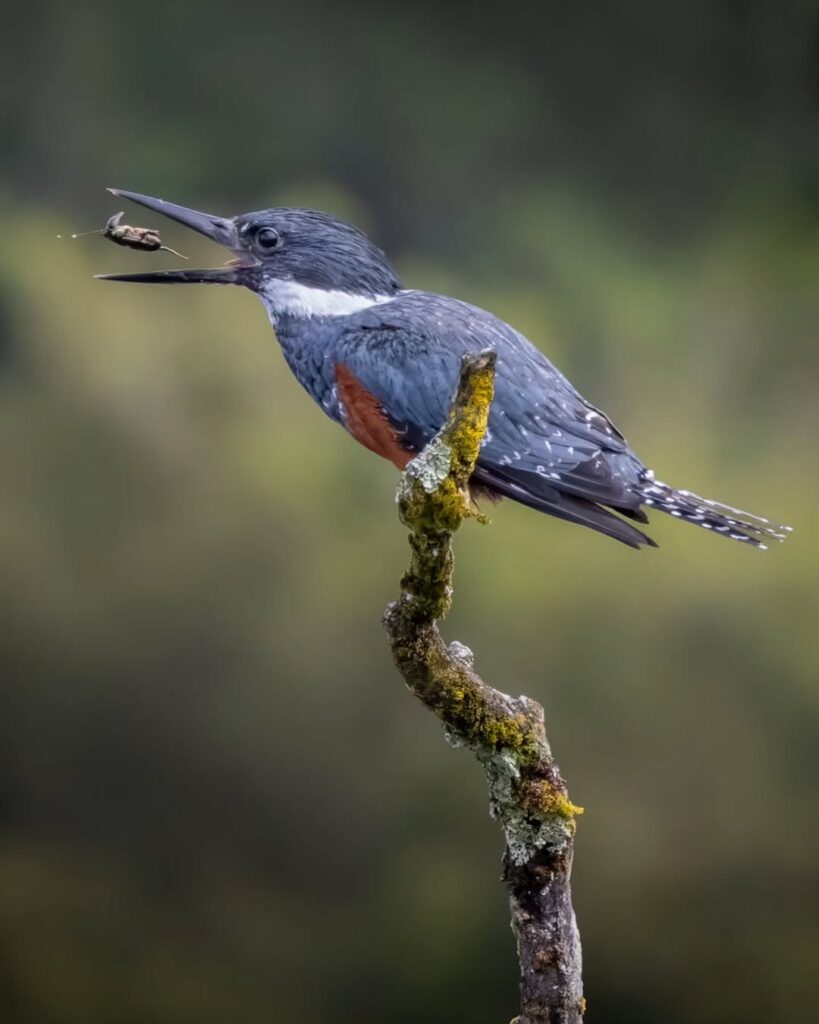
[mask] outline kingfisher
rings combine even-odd
[[[490,349],[496,352],[495,396],[471,483],[474,494],[510,499],[557,518],[595,530],[633,548],[657,543],[636,525],[648,523],[647,510],[654,509],[724,537],[763,549],[769,539],[782,540],[789,528],[773,525],[766,519],[665,484],[636,456],[610,418],[580,395],[564,375],[525,336],[491,313],[455,298],[405,287],[385,254],[360,230],[326,213],[308,209],[274,208],[224,218],[130,191],[109,188],[109,192],[189,227],[231,251],[232,257],[222,268],[97,275],[103,280],[163,284],[195,283],[241,285],[256,294],[264,305],[289,368],[317,405],[364,447],[403,469],[444,425],[456,390],[463,354]]]

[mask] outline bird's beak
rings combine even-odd
[[[233,220],[194,210],[153,197],[118,189],[110,188],[109,192],[118,197],[124,198],[168,217],[196,231],[219,244],[231,249],[238,257],[225,267],[216,269],[187,269],[134,273],[96,275],[98,279],[142,283],[204,283],[245,284],[242,271],[257,263],[250,255],[240,253],[237,229]]]

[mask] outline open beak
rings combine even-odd
[[[233,220],[194,210],[152,197],[119,189],[109,188],[112,194],[129,200],[168,217],[198,232],[208,238],[232,250],[237,257],[227,266],[216,269],[185,269],[135,273],[95,275],[98,279],[142,283],[200,283],[245,284],[243,271],[257,263],[250,255],[239,251],[238,233]]]

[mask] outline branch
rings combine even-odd
[[[474,671],[471,650],[456,642],[446,646],[436,625],[451,606],[453,569],[452,535],[465,518],[478,517],[468,488],[487,423],[494,387],[495,353],[464,355],[458,390],[446,425],[405,471],[398,492],[399,516],[410,531],[411,560],[401,583],[401,598],[387,608],[384,619],[395,662],[410,689],[443,723],[449,743],[470,748],[487,773],[491,814],[502,826],[506,843],[502,878],[508,890],[520,966],[521,1013],[512,1024],[581,1024],[585,1005],[582,993],[580,942],[571,901],[570,878],[576,817],[582,810],[569,801],[566,786],[548,745],[543,708],[525,695],[515,699],[485,683]]]

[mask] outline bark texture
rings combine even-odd
[[[452,535],[466,517],[481,518],[472,502],[468,486],[486,427],[494,383],[495,355],[488,352],[464,356],[458,390],[446,425],[421,454],[406,467],[398,492],[399,518],[410,529],[411,562],[401,581],[400,599],[387,608],[384,619],[395,662],[412,692],[442,721],[449,743],[471,749],[487,774],[491,815],[500,823],[506,839],[503,876],[508,892],[520,966],[520,1012],[512,1024],[580,1024],[586,1006],[582,993],[580,941],[571,900],[570,880],[576,817],[583,810],[572,804],[548,743],[542,706],[525,696],[514,698],[488,685],[474,672],[472,652],[457,642],[445,644],[437,626],[451,605],[453,570]]]

